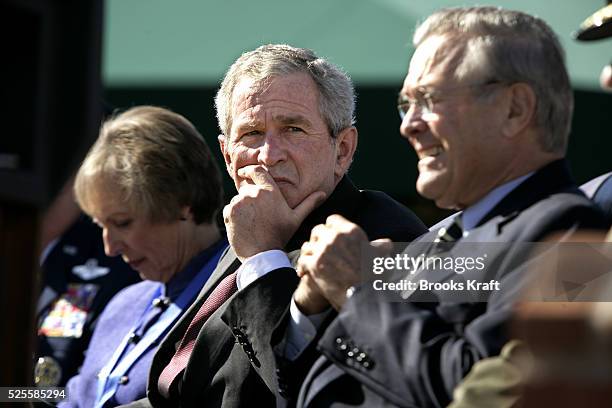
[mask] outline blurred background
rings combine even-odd
[[[242,0],[213,1],[191,0],[107,0],[104,15],[102,72],[106,102],[121,108],[143,103],[163,105],[184,114],[195,123],[211,145],[215,144],[218,131],[214,114],[213,97],[225,70],[241,53],[266,43],[284,43],[309,48],[344,68],[355,81],[358,95],[357,124],[360,135],[359,146],[351,175],[359,187],[382,190],[412,207],[430,224],[445,215],[428,202],[418,198],[414,186],[416,175],[416,157],[409,145],[399,135],[399,119],[395,109],[396,96],[402,82],[412,53],[411,38],[416,23],[438,8],[470,4],[465,1],[433,0],[314,0],[302,2],[281,0],[250,1]],[[583,20],[604,5],[604,0],[561,0],[554,2],[543,0],[498,0],[485,3],[521,10],[537,15],[549,23],[558,35],[566,51],[569,70],[576,93],[576,105],[569,156],[578,183],[610,170],[609,156],[612,146],[612,95],[599,91],[598,80],[601,69],[612,57],[612,40],[578,44],[571,35]],[[232,195],[234,190],[226,176],[227,191]]]
[[[0,0],[0,36],[3,40],[1,116],[0,147],[0,332],[12,334],[0,337],[0,350],[6,350],[0,372],[0,385],[23,385],[31,382],[35,302],[41,286],[38,272],[40,217],[76,168],[96,137],[103,109],[123,109],[142,104],[162,105],[184,115],[195,124],[213,148],[220,163],[213,98],[226,69],[240,54],[266,43],[284,43],[309,48],[344,68],[354,79],[358,92],[357,121],[360,137],[356,158],[350,173],[358,187],[381,190],[407,204],[429,225],[448,215],[415,193],[416,157],[407,142],[400,138],[396,99],[412,53],[411,38],[416,23],[438,8],[472,3],[437,0],[248,0]],[[575,89],[575,110],[569,156],[575,177],[580,184],[611,169],[609,157],[612,150],[612,94],[599,90],[598,79],[601,68],[612,59],[612,39],[580,44],[571,37],[581,22],[605,4],[604,0],[500,0],[487,3],[525,11],[540,16],[554,28],[567,52],[569,70]],[[228,176],[224,177],[228,197],[235,194]]]

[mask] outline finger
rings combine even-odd
[[[360,229],[357,225],[349,221],[349,220],[338,214],[334,214],[327,217],[325,225],[338,231],[348,232],[355,228]]]
[[[238,191],[238,195],[234,197],[257,197],[257,195],[261,190],[266,188],[259,185],[249,184],[243,184],[239,187]]]
[[[389,253],[393,250],[393,243],[390,239],[386,238],[382,238],[384,239],[378,239],[371,242],[371,246],[377,249],[382,253],[388,254]]]
[[[304,273],[305,274],[307,274],[311,275],[316,272],[315,269],[317,266],[317,260],[318,258],[314,255],[302,255],[298,260],[298,264],[301,268]]]
[[[293,213],[299,221],[300,224],[313,210],[325,200],[326,196],[324,192],[319,191],[315,191],[307,197],[293,209]]]
[[[307,274],[303,275],[302,280],[310,288],[315,290],[323,295],[319,286],[315,280],[311,275]]]
[[[252,180],[254,184],[273,188],[277,188],[277,185],[273,178],[270,174],[263,166],[259,165],[248,165],[237,170],[238,176]]]
[[[299,265],[298,263],[296,270],[297,276],[301,278],[308,273],[307,272],[300,264]]]
[[[327,228],[326,226],[322,224],[318,224],[311,230],[310,241],[310,242],[314,243],[318,242],[321,237],[326,233]]]
[[[330,226],[339,225],[343,225],[347,223],[350,223],[350,221],[341,215],[337,214],[333,214],[329,216],[328,216],[326,220],[326,225]]]
[[[230,218],[231,204],[229,204],[224,207],[222,212],[225,225],[227,225],[229,222]]]
[[[312,255],[313,253],[313,249],[314,247],[312,243],[308,241],[306,241],[302,246],[300,251],[300,255]]]
[[[303,256],[301,255],[298,259],[296,267],[296,271],[298,276],[301,277],[307,274],[308,274],[308,269],[307,265],[308,261],[307,260],[307,256]]]

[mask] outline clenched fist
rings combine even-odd
[[[318,225],[312,229],[310,240],[303,245],[298,263],[297,272],[303,278],[309,276],[313,281],[306,285],[300,285],[296,291],[295,300],[298,307],[305,312],[316,310],[321,303],[321,299],[316,297],[313,293],[301,293],[301,291],[318,289],[323,297],[337,310],[341,308],[346,300],[346,289],[361,282],[361,278],[359,274],[361,250],[362,246],[366,244],[385,252],[391,247],[391,242],[387,240],[378,240],[370,243],[364,231],[357,225],[338,215],[328,217],[325,224]]]

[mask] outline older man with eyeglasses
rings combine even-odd
[[[325,224],[314,227],[310,241],[303,245],[297,273],[314,281],[339,313],[317,344],[322,355],[310,369],[296,402],[301,407],[360,406],[443,407],[449,403],[454,388],[478,360],[498,354],[507,341],[506,324],[524,280],[530,242],[538,241],[553,232],[565,233],[579,227],[600,227],[604,222],[601,214],[573,183],[565,158],[573,106],[573,97],[561,47],[553,31],[541,19],[519,12],[490,7],[443,9],[426,18],[414,34],[415,51],[398,100],[402,136],[408,140],[418,155],[417,191],[440,207],[462,210],[406,248],[400,257],[384,256],[379,246],[368,242],[360,228],[339,216],[330,216]],[[359,271],[369,260],[362,256],[368,252],[392,266],[394,274],[385,287],[372,269]],[[402,259],[413,260],[414,269],[399,267]],[[401,292],[383,294],[380,287]],[[297,304],[306,311],[309,305]],[[391,302],[403,298],[408,301]]]

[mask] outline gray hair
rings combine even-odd
[[[244,77],[249,78],[257,82],[263,82],[272,78],[297,73],[306,73],[314,80],[319,92],[319,112],[326,123],[333,138],[341,131],[355,123],[355,92],[351,79],[343,70],[324,59],[320,58],[311,50],[282,44],[272,44],[261,46],[254,50],[243,54],[234,62],[226,73],[215,99],[216,110],[219,128],[226,136],[230,135],[232,124],[232,98],[235,87]]]
[[[555,34],[549,26],[541,19],[522,12],[507,10],[496,7],[466,7],[443,9],[429,16],[417,29],[413,38],[413,43],[417,48],[427,37],[451,35],[467,41],[463,60],[455,73],[457,79],[478,76],[485,81],[497,81],[510,84],[520,82],[528,84],[534,90],[537,100],[535,124],[541,131],[540,143],[543,150],[547,152],[562,153],[566,152],[573,110],[573,94],[565,64],[565,54]]]
[[[102,126],[97,140],[88,153],[78,171],[74,185],[75,197],[80,207],[87,213],[96,205],[94,201],[97,189],[109,185],[118,193],[118,198],[124,202],[134,211],[144,214],[149,221],[156,222],[170,221],[180,218],[181,208],[190,206],[196,225],[205,222],[212,223],[222,204],[223,194],[221,182],[221,174],[208,146],[194,126],[183,116],[162,108],[150,106],[134,107],[107,120]]]

